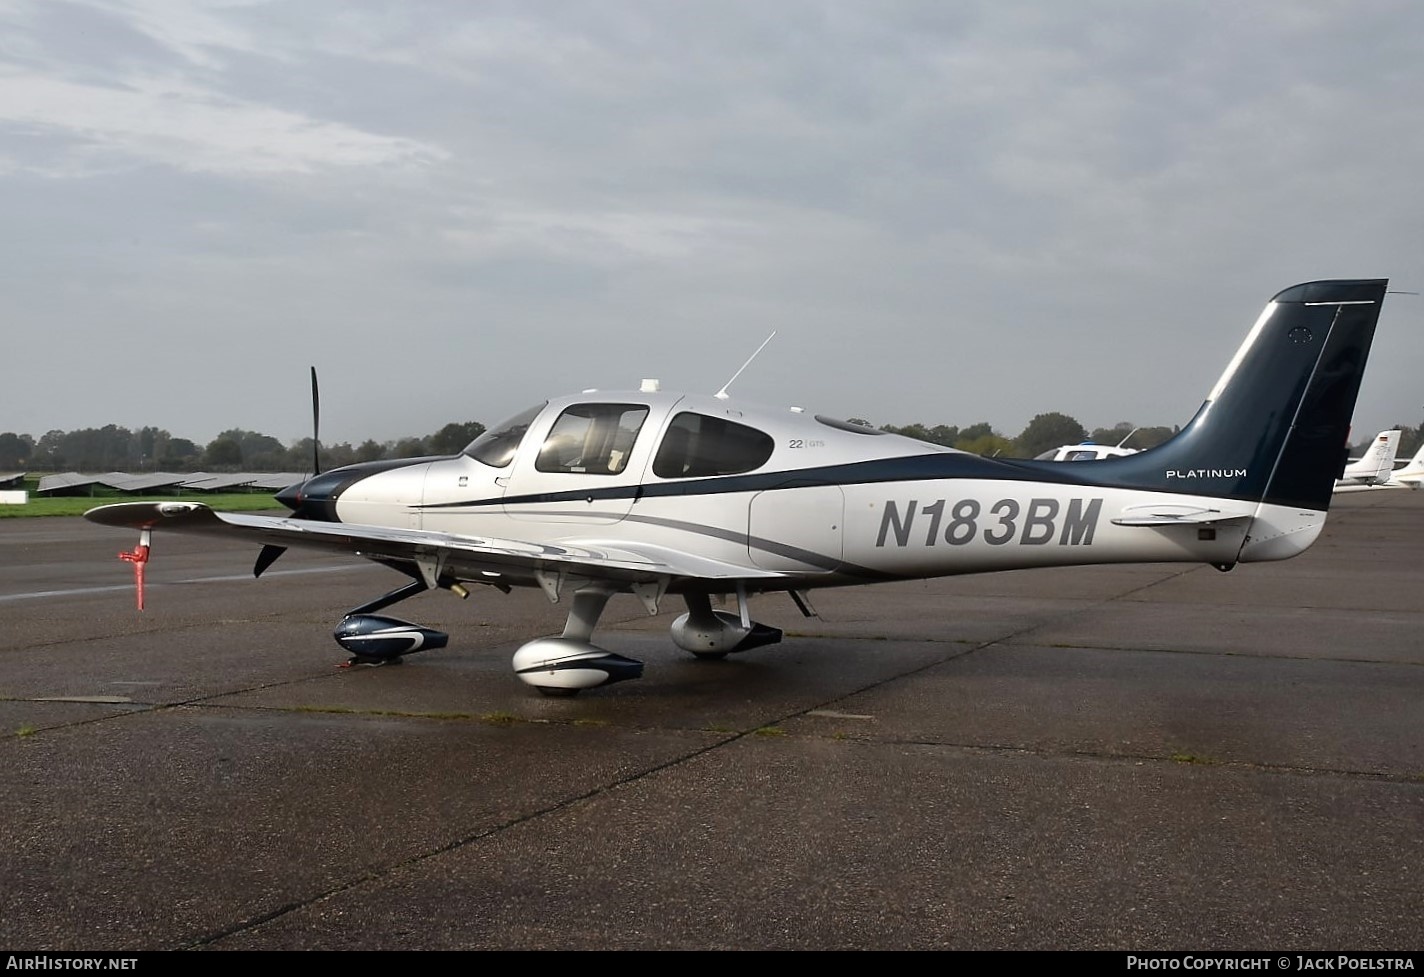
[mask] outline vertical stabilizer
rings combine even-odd
[[[1112,480],[1135,487],[1325,511],[1344,463],[1352,415],[1387,284],[1385,279],[1320,281],[1297,285],[1280,292],[1270,301],[1208,397],[1187,426],[1168,442],[1130,457],[1096,463],[1111,468]]]

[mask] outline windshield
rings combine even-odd
[[[474,459],[492,467],[503,468],[510,464],[531,423],[547,405],[547,400],[499,424],[495,428],[485,431],[463,449],[463,453]]]

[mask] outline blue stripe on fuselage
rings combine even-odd
[[[502,505],[522,505],[594,500],[633,499],[756,492],[796,488],[922,481],[940,479],[988,479],[1093,486],[1113,486],[1113,480],[1086,478],[1088,472],[1067,466],[1109,466],[1114,459],[1090,462],[1044,462],[992,459],[974,455],[935,452],[930,454],[859,462],[841,465],[602,488],[593,488],[427,504],[417,507],[425,510]]]

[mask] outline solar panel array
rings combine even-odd
[[[67,489],[84,487],[97,483],[99,477],[84,475],[74,472],[66,472],[42,476],[37,487],[37,494],[43,494]]]

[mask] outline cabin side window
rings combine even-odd
[[[540,449],[536,463],[537,471],[553,473],[618,474],[625,469],[636,437],[648,414],[646,405],[600,403],[574,405],[565,410],[555,423]]]
[[[677,415],[669,426],[653,463],[653,473],[660,478],[677,478],[737,474],[758,468],[770,458],[774,448],[774,440],[765,433],[745,425],[706,415],[686,412]]]
[[[464,454],[484,464],[498,468],[507,467],[534,420],[548,403],[543,402],[509,419],[482,433],[463,449]]]

